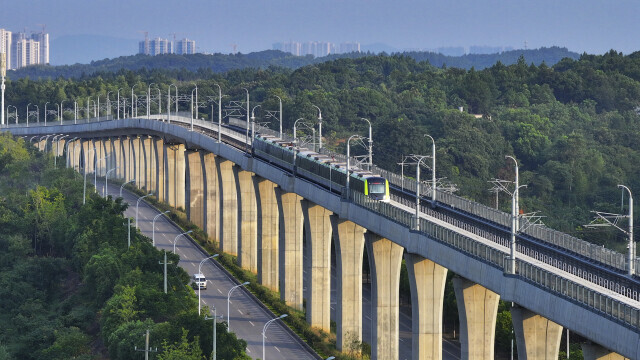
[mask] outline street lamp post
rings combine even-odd
[[[186,235],[193,232],[193,230],[189,230],[189,231],[182,233],[176,236],[173,243],[173,251],[174,255],[176,251],[176,247],[177,239],[181,236]]]
[[[103,193],[103,197],[106,197],[108,194],[108,175],[113,171],[114,171],[119,168],[119,166],[115,166],[117,167],[111,169],[106,172],[105,177],[105,185],[104,189],[105,189]]]
[[[205,316],[204,320],[213,320],[213,331],[212,350],[212,360],[216,360],[217,358],[217,325],[217,310],[215,306],[213,306],[214,315],[213,317]]]
[[[192,91],[191,94],[191,123],[190,130],[193,131],[194,116],[194,112],[196,117],[198,116],[197,101],[198,101],[197,96],[197,83],[195,87]],[[195,113],[194,111],[194,91],[195,92]]]
[[[48,102],[45,103],[44,114],[44,126],[47,126],[47,105],[50,103]]]
[[[147,100],[147,119],[150,119],[150,89],[152,85],[156,85],[155,83],[151,83],[148,85]]]
[[[279,102],[279,138],[282,139],[283,135],[283,111],[282,100],[279,96],[275,95],[274,96],[278,98]]]
[[[288,316],[287,314],[284,314],[276,318],[270,320],[266,322],[263,328],[262,335],[262,360],[265,360],[265,347],[266,331],[270,324],[279,319],[282,319]]]
[[[202,274],[201,269],[201,268],[203,264],[206,260],[214,258],[219,256],[219,254],[215,254],[203,259],[199,264],[198,270],[198,274]],[[200,316],[201,312],[201,287],[202,286],[198,285],[198,313]]]
[[[514,157],[507,155],[505,158],[513,160],[515,167],[515,187],[514,191],[512,195],[512,213],[510,251],[510,257],[509,262],[510,266],[509,273],[515,274],[515,266],[516,260],[515,256],[516,248],[516,234],[518,230],[519,202],[519,170],[517,161]]]
[[[241,88],[246,91],[246,138],[246,150],[248,153],[249,149],[248,150],[249,142],[249,107],[249,93],[248,89],[244,88]]]
[[[417,181],[416,186],[416,199],[415,222],[415,227],[416,231],[420,231],[420,175],[420,168],[422,160],[423,160],[428,157],[426,156],[421,156],[418,161],[417,164],[416,177]]]
[[[122,184],[120,188],[119,197],[123,197],[122,196],[123,187],[127,184],[130,183],[135,182],[135,179],[133,179],[131,180],[126,182]]]
[[[136,205],[136,225],[140,226],[139,225],[138,220],[138,214],[139,204],[141,200],[149,196],[153,195],[153,193],[150,193],[148,194],[138,198]]]
[[[628,273],[631,276],[633,276],[635,272],[634,266],[635,252],[635,247],[633,235],[633,199],[632,194],[630,190],[627,186],[623,185],[618,185],[618,187],[627,191],[629,195],[629,212],[628,214],[629,220],[627,236],[628,235],[629,242],[628,247],[629,245],[628,262],[629,260]]]
[[[424,137],[427,137],[431,139],[432,143],[432,189],[431,194],[432,202],[432,206],[435,206],[436,200],[436,159],[435,140],[429,135],[424,133]]]
[[[372,146],[373,142],[372,137],[372,128],[371,123],[368,119],[364,118],[360,118],[368,123],[369,127],[369,137],[368,141],[369,145],[368,149],[369,155],[369,168],[368,170],[370,171],[373,165],[372,160]]]
[[[244,283],[237,285],[231,288],[228,293],[227,300],[227,326],[229,330],[230,328],[230,297],[233,291],[240,287],[248,285],[251,282],[244,282]]]
[[[156,246],[155,245],[155,222],[157,219],[159,217],[170,212],[169,210],[166,211],[157,215],[153,218],[152,227],[152,245]]]
[[[361,141],[362,137],[359,135],[353,135],[351,136],[350,136],[347,142],[347,153],[346,174],[346,195],[349,196],[350,180],[350,173],[349,175],[350,167],[350,141],[354,138],[360,139]]]
[[[131,89],[131,116],[133,119],[134,115],[134,106],[136,103],[135,98],[137,98],[138,97],[134,95],[134,88],[139,84],[137,83],[133,85]],[[137,107],[135,107],[135,116],[137,116]]]
[[[318,111],[318,115],[319,133],[319,146],[318,150],[319,152],[322,148],[322,118],[321,111],[319,107],[315,105],[311,105],[314,106]]]
[[[222,102],[221,104],[222,99],[221,86],[217,83],[213,85],[215,85],[219,88],[218,105],[218,141],[221,142],[221,133],[222,115]]]
[[[169,124],[170,122],[170,108],[171,90],[171,86],[175,87],[175,114],[177,117],[178,113],[178,89],[176,85],[172,83],[172,84],[169,85],[168,90],[168,96],[167,107],[168,118],[167,120]]]
[[[117,91],[117,118],[119,121],[120,117],[120,91],[123,89],[121,88],[120,87]]]
[[[251,133],[252,139],[255,135],[255,113],[254,113],[256,108],[261,107],[261,105],[257,105],[255,106],[254,106],[251,112],[251,122],[252,126]],[[252,149],[253,147],[253,142],[252,140],[251,147]],[[248,138],[247,139],[248,141]]]

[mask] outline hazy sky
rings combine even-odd
[[[399,49],[481,45],[523,47],[526,40],[529,48],[557,45],[579,52],[602,53],[612,48],[627,53],[640,50],[640,0],[423,0],[175,0],[0,0],[0,26],[13,31],[39,29],[38,24],[45,24],[52,39],[68,35],[90,34],[142,40],[143,35],[137,31],[149,31],[150,36],[170,38],[175,31],[178,37],[188,37],[195,40],[200,51],[229,53],[233,44],[238,44],[238,51],[247,52],[271,48],[273,42],[292,40],[344,42],[357,41],[362,44],[383,43]]]

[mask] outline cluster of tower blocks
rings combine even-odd
[[[291,192],[284,191],[275,183],[243,169],[228,160],[201,149],[191,150],[181,143],[169,143],[158,137],[146,136],[121,136],[108,138],[61,140],[55,144],[44,140],[36,145],[41,149],[54,151],[59,156],[66,156],[67,165],[79,172],[104,176],[110,170],[109,178],[135,182],[136,186],[156,195],[158,200],[185,211],[189,220],[205,231],[210,241],[215,241],[225,253],[235,255],[240,266],[257,274],[260,284],[280,294],[282,300],[296,310],[306,310],[307,323],[326,332],[330,332],[331,241],[334,241],[337,277],[336,330],[337,348],[342,349],[354,340],[371,341],[373,359],[399,359],[399,285],[401,262],[405,259],[410,281],[412,310],[412,359],[442,359],[443,300],[447,269],[422,256],[405,252],[403,247]],[[497,310],[500,296],[485,287],[457,276],[453,281],[460,319],[461,359],[493,359]],[[512,315],[520,359],[557,359],[563,330],[561,326],[522,307],[514,306]],[[372,286],[372,339],[362,339],[362,264],[365,245],[369,256]],[[584,344],[583,348],[585,359],[623,359],[625,358],[596,344]]]

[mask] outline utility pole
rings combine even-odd
[[[137,351],[144,351],[145,353],[145,360],[148,360],[149,358],[149,352],[156,352],[158,351],[157,347],[154,349],[150,349],[149,347],[150,333],[150,332],[147,328],[145,338],[145,348],[143,349],[137,349],[137,346],[134,347],[134,350]]]
[[[0,53],[0,70],[1,82],[0,86],[1,92],[1,99],[0,110],[1,114],[0,125],[5,126],[5,91],[6,85],[5,87],[6,67],[6,53]]]
[[[169,264],[173,264],[173,262],[167,262],[167,252],[164,250],[163,249],[164,255],[164,262],[160,262],[159,260],[159,264],[164,265],[164,293],[167,294],[167,265]]]
[[[128,248],[130,248],[131,244],[131,218],[129,217],[127,218],[128,222]]]
[[[205,316],[204,320],[213,320],[213,331],[212,350],[212,360],[217,360],[217,318],[218,318],[217,314],[217,310],[215,306],[213,308],[214,313],[214,317]]]

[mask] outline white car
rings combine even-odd
[[[207,281],[204,275],[200,273],[196,274],[193,274],[193,278],[192,279],[194,283],[194,288],[199,289],[206,289],[207,287]]]

